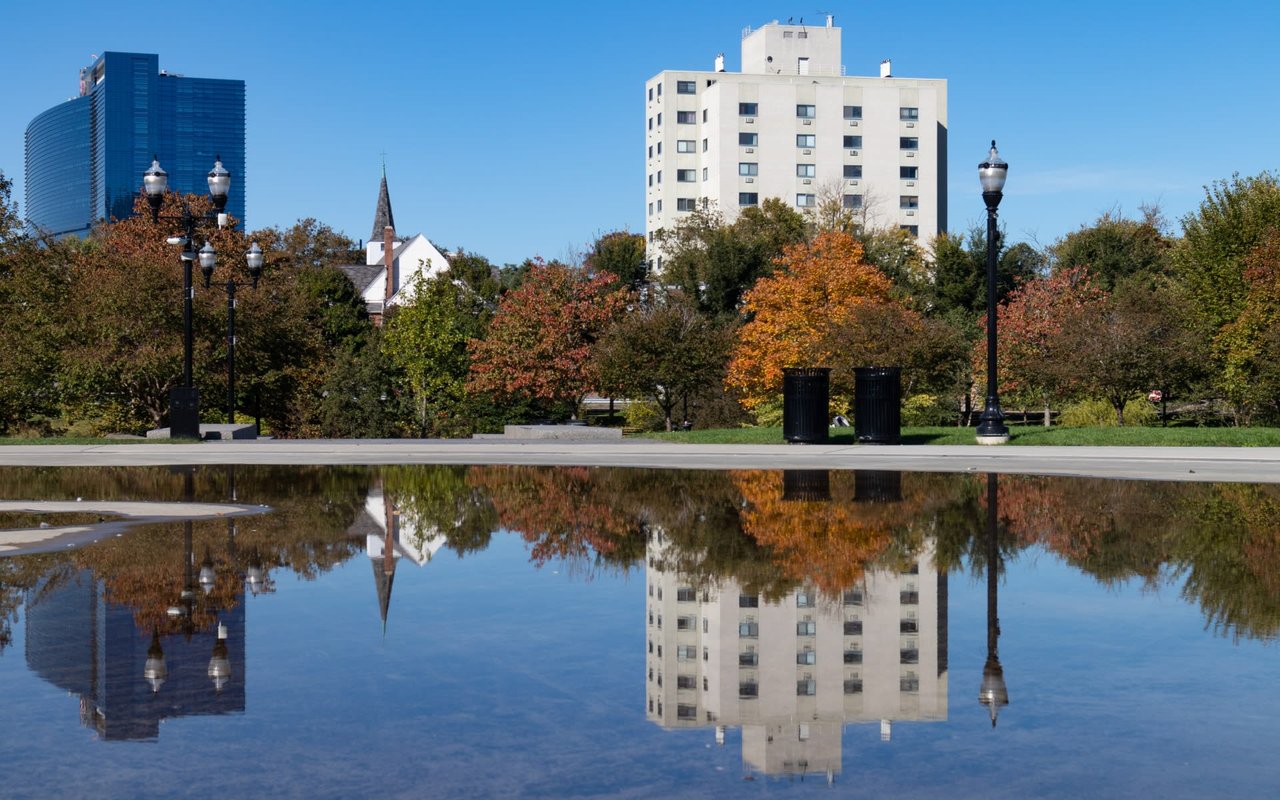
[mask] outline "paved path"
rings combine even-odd
[[[291,440],[206,442],[199,444],[62,445],[0,446],[0,466],[111,466],[253,464],[298,465],[490,464],[569,465],[697,469],[853,469],[955,472],[990,472],[1088,476],[1135,479],[1280,483],[1280,448],[1181,447],[1177,448],[1109,447],[792,445],[698,445],[632,439],[619,442],[519,441],[498,438],[482,440]]]

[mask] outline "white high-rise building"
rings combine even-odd
[[[925,245],[946,228],[947,88],[946,80],[892,77],[889,61],[880,63],[880,77],[847,77],[841,59],[841,30],[828,15],[825,26],[773,22],[742,33],[742,72],[725,72],[723,55],[717,57],[714,71],[664,70],[646,82],[646,235],[651,244],[658,229],[671,228],[703,201],[712,201],[731,221],[740,210],[774,196],[803,211],[827,197],[839,197],[846,208],[859,209],[871,226],[909,229]]]
[[[906,571],[874,570],[838,598],[823,597],[811,588],[802,588],[773,602],[747,592],[733,579],[710,587],[696,588],[681,574],[661,568],[668,544],[661,530],[651,532],[646,559],[646,717],[664,728],[715,727],[717,742],[724,744],[726,727],[741,727],[744,769],[768,775],[824,774],[832,780],[842,772],[842,735],[845,724],[879,723],[881,741],[890,741],[894,721],[925,722],[947,720],[947,574],[934,566],[932,550],[922,553]]]

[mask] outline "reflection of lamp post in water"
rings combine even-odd
[[[208,667],[207,674],[212,681],[217,692],[221,692],[230,679],[231,675],[231,667],[227,644],[228,631],[225,623],[219,621],[217,625],[217,636]]]
[[[167,678],[168,674],[164,653],[159,640],[158,630],[153,626],[153,634],[150,646],[147,652],[147,657],[144,667],[144,677],[150,685],[153,693],[157,693]]]
[[[998,654],[999,625],[997,596],[1000,559],[997,538],[998,504],[998,478],[996,474],[988,473],[987,523],[986,529],[987,547],[987,658],[983,671],[983,678],[979,695],[980,704],[988,706],[992,727],[995,728],[1000,708],[1009,704],[1009,698]]]

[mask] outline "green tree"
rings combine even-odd
[[[283,230],[272,228],[255,231],[254,236],[264,250],[276,253],[281,264],[299,268],[306,267],[321,267],[360,263],[364,261],[364,254],[350,238],[313,218],[299,219],[293,226]]]
[[[358,292],[347,276],[333,266],[306,266],[297,271],[297,279],[300,289],[309,303],[308,319],[311,325],[318,329],[329,347],[340,347],[354,340],[362,340],[367,334],[371,326],[363,298]]]
[[[320,389],[316,426],[318,435],[327,438],[387,438],[400,436],[407,430],[415,416],[412,400],[402,389],[405,383],[404,372],[385,350],[385,338],[379,329],[369,329],[362,340],[347,341],[334,351],[332,364]]]
[[[662,302],[634,310],[609,329],[597,344],[594,355],[603,381],[631,397],[643,397],[653,400],[662,410],[667,431],[673,430],[673,416],[678,408],[683,418],[687,418],[687,407],[691,396],[723,381],[730,343],[731,332],[727,324],[708,319],[681,297],[671,297]]]
[[[985,227],[977,226],[969,231],[967,237],[951,234],[941,234],[934,240],[933,283],[930,311],[936,315],[948,316],[958,312],[975,315],[984,312],[986,301],[986,262],[987,248]],[[1043,272],[1046,262],[1044,255],[1027,243],[1017,243],[1007,248],[1005,234],[1001,229],[997,235],[996,301],[1001,304],[1019,284],[1032,279]]]
[[[648,279],[645,239],[642,234],[635,234],[625,231],[616,231],[598,235],[584,259],[584,265],[592,272],[610,272],[625,284],[634,288],[638,287]]]
[[[1270,231],[1280,227],[1280,180],[1268,171],[1256,176],[1243,178],[1237,174],[1229,181],[1218,181],[1205,188],[1205,197],[1198,210],[1185,216],[1182,221],[1184,235],[1173,253],[1173,262],[1179,278],[1189,291],[1193,303],[1215,331],[1237,318],[1242,308],[1248,291],[1244,275],[1245,259],[1252,250],[1261,245]]]
[[[1169,268],[1170,243],[1158,228],[1159,211],[1154,208],[1147,208],[1143,220],[1131,220],[1117,214],[1104,213],[1094,223],[1067,234],[1050,248],[1055,270],[1086,266],[1100,288],[1110,291],[1122,280],[1131,276],[1156,276],[1165,274]]]
[[[25,234],[16,204],[12,199],[12,182],[0,169],[0,251],[8,250],[18,241],[25,238]]]
[[[412,289],[412,303],[401,307],[391,316],[386,328],[386,349],[393,360],[404,372],[412,389],[420,436],[439,435],[456,430],[460,421],[458,412],[466,396],[465,387],[470,368],[468,341],[481,337],[487,312],[484,301],[463,282],[453,280],[447,272],[431,279],[418,275]]]

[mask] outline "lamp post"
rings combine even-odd
[[[228,331],[227,335],[228,349],[228,375],[227,420],[229,424],[234,424],[236,403],[235,384],[235,347],[236,343],[235,326],[236,292],[237,288],[246,286],[256,289],[261,273],[265,255],[255,241],[245,255],[249,274],[251,279],[250,283],[237,282],[234,278],[228,278],[223,288],[227,295]],[[214,266],[212,260],[207,268],[202,260],[201,265],[205,286],[209,288]]]
[[[999,403],[997,384],[997,314],[996,310],[997,240],[997,208],[1002,198],[1002,191],[1007,174],[1008,164],[998,155],[995,140],[992,140],[991,148],[986,160],[979,165],[979,173],[987,214],[986,276],[987,288],[986,306],[987,320],[987,389],[984,408],[976,432],[978,444],[1003,444],[1008,442],[1009,435]]]
[[[987,659],[984,666],[978,701],[988,709],[992,726],[994,729],[1001,708],[1009,704],[1008,692],[998,654],[998,643],[1000,632],[998,613],[998,590],[1000,557],[997,538],[998,522],[998,476],[994,473],[988,473],[987,521],[986,531],[987,547]]]
[[[193,358],[192,307],[194,292],[192,280],[192,264],[198,260],[202,269],[212,270],[216,257],[214,249],[207,241],[197,251],[194,240],[197,229],[213,223],[221,229],[229,222],[225,209],[231,183],[230,173],[224,168],[218,156],[207,178],[209,192],[215,211],[207,215],[194,215],[187,204],[183,203],[182,214],[162,216],[160,212],[168,186],[168,175],[154,156],[152,166],[143,174],[143,191],[150,207],[153,223],[165,219],[180,223],[183,234],[167,237],[168,244],[181,245],[180,260],[183,268],[184,290],[183,322],[184,328],[184,351],[183,384],[170,390],[170,437],[200,438],[198,390],[193,386],[192,367]]]

